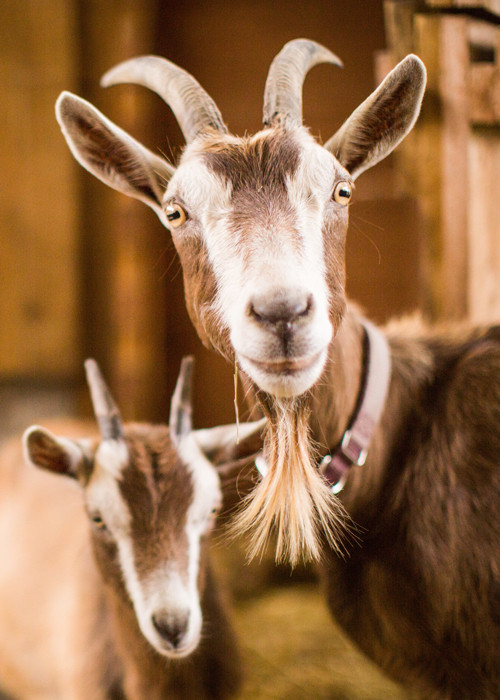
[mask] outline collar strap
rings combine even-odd
[[[344,433],[338,448],[330,454],[325,455],[319,465],[319,469],[333,493],[339,493],[343,488],[350,468],[354,465],[362,466],[366,461],[369,447],[373,433],[380,419],[384,408],[389,386],[391,373],[391,359],[390,350],[385,336],[370,322],[363,319],[362,323],[365,333],[363,370],[363,377],[357,403],[357,407],[347,429]],[[255,460],[255,466],[263,478],[268,470],[267,464],[261,452]]]
[[[390,350],[385,336],[369,321],[363,319],[362,324],[365,332],[364,355],[364,375],[358,398],[358,405],[347,429],[344,433],[339,446],[332,454],[327,454],[320,462],[319,469],[330,487],[333,493],[338,493],[343,489],[349,470],[353,465],[363,466],[367,458],[369,446],[375,429],[381,417],[385,404],[391,376],[391,359]]]

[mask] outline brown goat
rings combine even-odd
[[[93,700],[119,698],[130,700],[228,698],[239,686],[240,667],[236,641],[208,559],[207,539],[222,501],[217,472],[200,451],[183,415],[174,410],[171,425],[123,424],[95,364],[86,363],[96,413],[102,434],[100,439],[87,439],[81,425],[69,427],[73,440],[35,426],[25,433],[25,454],[33,466],[24,464],[17,442],[3,449],[0,461],[0,630],[0,687],[17,698],[53,700]]]
[[[500,494],[500,329],[496,328],[429,329],[418,320],[394,322],[381,332],[366,323],[356,308],[346,302],[344,247],[352,180],[387,155],[410,130],[418,114],[425,83],[425,70],[417,57],[406,57],[324,146],[317,144],[301,124],[301,84],[306,71],[318,61],[338,62],[335,56],[312,41],[298,40],[287,44],[272,64],[266,86],[263,132],[242,139],[229,135],[214,103],[190,75],[161,58],[145,56],[122,64],[106,75],[104,83],[135,82],[155,89],[174,109],[188,142],[177,169],[150,153],[81,99],[65,94],[58,101],[57,115],[73,153],[86,168],[109,185],[149,204],[171,230],[183,266],[187,306],[201,339],[239,366],[268,419],[264,450],[267,470],[240,520],[240,528],[257,526],[253,552],[258,552],[274,525],[278,531],[278,553],[295,562],[302,551],[319,559],[331,611],[362,649],[391,675],[416,690],[425,700],[491,700],[500,697],[500,522],[497,505]],[[353,447],[345,437],[358,421],[368,385],[380,382],[378,405],[363,441]],[[333,495],[317,467],[322,456],[333,456]],[[357,527],[357,542],[341,533],[346,512]]]

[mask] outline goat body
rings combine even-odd
[[[210,566],[207,540],[221,497],[217,474],[196,446],[190,433],[176,445],[167,426],[128,424],[120,429],[119,437],[90,440],[80,426],[70,426],[71,440],[35,426],[25,434],[25,448],[28,459],[41,469],[24,463],[19,440],[5,447],[0,455],[0,630],[0,687],[15,697],[36,700],[93,700],[119,698],[138,700],[172,698],[227,698],[239,685],[240,669],[235,637]]]
[[[497,509],[500,498],[500,370],[500,328],[431,331],[415,320],[389,324],[386,331],[392,354],[392,381],[383,419],[375,434],[365,466],[352,468],[342,493],[343,504],[359,528],[360,543],[347,546],[347,557],[341,558],[325,545],[320,569],[328,602],[333,615],[362,649],[394,678],[417,691],[426,700],[495,699],[500,695],[500,573],[498,563],[500,544],[500,522]],[[315,414],[314,436],[335,445],[336,432],[350,417],[335,397],[327,403],[318,396],[317,400],[330,409]],[[344,375],[350,370],[356,381],[360,370],[351,364],[338,365],[342,345],[352,347],[352,333],[359,338],[358,322],[355,316],[343,326],[323,390],[349,379]]]

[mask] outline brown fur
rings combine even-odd
[[[292,133],[280,129],[264,132],[257,137],[231,141],[230,137],[219,141],[203,140],[203,150],[205,163],[216,174],[226,181],[231,183],[234,196],[243,191],[258,192],[264,189],[274,191],[281,190],[285,195],[286,191],[286,176],[291,175],[296,171],[300,157],[300,151]]]
[[[416,320],[387,327],[393,358],[393,373],[387,407],[364,468],[353,467],[341,497],[347,511],[360,527],[361,545],[348,544],[348,558],[339,558],[329,545],[324,548],[321,570],[326,593],[332,613],[361,648],[391,675],[418,692],[425,700],[492,700],[500,695],[500,589],[498,504],[500,497],[500,372],[500,328],[430,331]],[[359,334],[354,316],[350,318],[351,333],[340,335],[325,382],[331,386],[328,409],[315,414],[315,438],[329,450],[337,444],[324,437],[339,435],[350,415],[339,387],[355,384],[359,368],[336,361]]]
[[[216,295],[216,283],[213,271],[208,259],[208,255],[204,245],[200,239],[192,237],[173,237],[182,266],[186,305],[189,316],[201,340],[206,347],[217,351],[232,363],[233,358],[227,329],[221,327],[221,323],[214,309],[214,302]]]

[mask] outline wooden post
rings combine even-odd
[[[463,14],[422,11],[422,3],[412,3],[413,21],[408,20],[408,4],[391,1],[385,3],[390,50],[390,63],[395,64],[403,52],[414,51],[422,58],[428,70],[428,85],[421,115],[411,137],[397,150],[406,190],[417,195],[422,212],[425,239],[424,268],[426,295],[426,311],[433,318],[460,318],[467,315],[478,320],[500,317],[500,295],[497,281],[500,277],[500,257],[496,242],[500,237],[499,220],[494,203],[499,199],[498,155],[500,100],[498,58],[499,27]],[[475,62],[474,57],[479,42],[481,62]]]
[[[167,244],[165,231],[154,214],[140,203],[110,190],[85,174],[86,225],[85,229],[89,283],[87,326],[90,330],[85,341],[89,351],[102,361],[123,414],[129,419],[154,420],[165,418],[166,376],[165,348],[166,328],[166,287],[159,261]],[[155,150],[165,137],[160,130],[153,128],[159,121],[155,117],[159,99],[147,90],[130,86],[102,89],[99,85],[100,76],[119,61],[138,55],[154,52],[157,27],[157,1],[149,0],[137,3],[132,0],[114,0],[103,3],[96,0],[89,0],[82,5],[83,40],[84,94],[124,129]]]
[[[0,375],[2,380],[58,381],[73,379],[81,367],[77,318],[79,305],[77,190],[76,168],[60,133],[54,114],[54,101],[62,87],[73,83],[75,60],[74,37],[75,13],[73,3],[59,0],[47,3],[28,0],[22,3],[10,2],[0,3],[0,39],[2,47],[0,66],[0,83],[2,87],[2,127],[0,131],[0,152],[2,156],[0,171]]]

